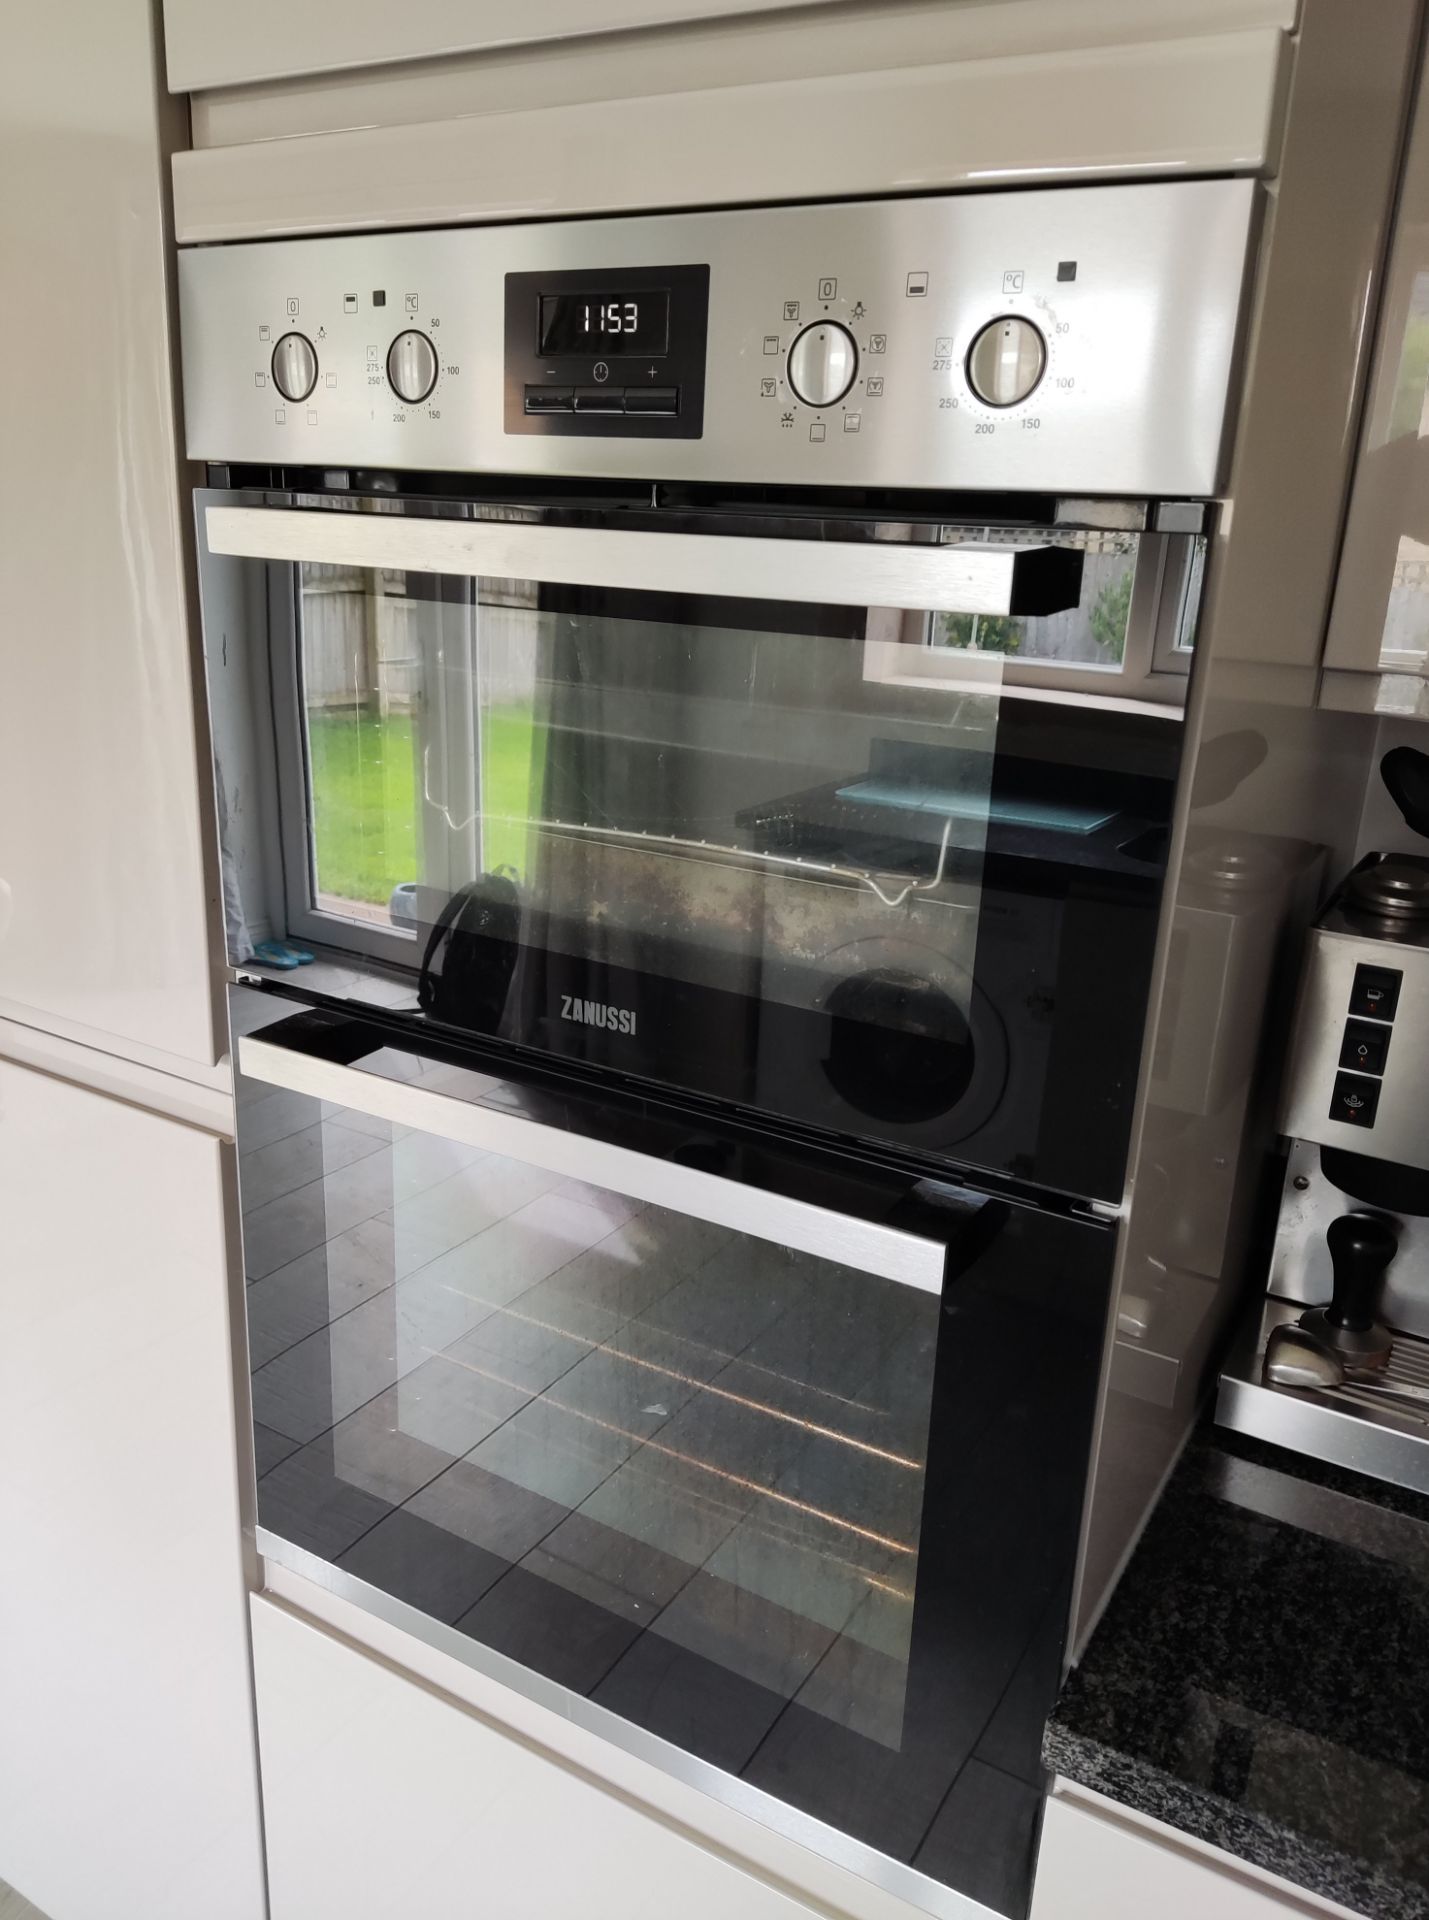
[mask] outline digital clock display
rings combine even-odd
[[[539,299],[539,350],[543,356],[586,355],[597,358],[631,354],[666,354],[669,344],[670,296],[667,290],[603,290],[541,295]]]

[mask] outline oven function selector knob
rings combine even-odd
[[[394,392],[407,404],[416,404],[426,399],[436,384],[438,365],[435,349],[426,334],[416,330],[407,330],[397,335],[389,347],[386,364],[388,380]]]
[[[854,338],[847,328],[836,322],[822,321],[807,326],[795,339],[788,352],[787,370],[790,387],[798,399],[808,405],[821,408],[836,404],[851,388],[857,371],[858,353]]]
[[[974,339],[967,358],[967,379],[974,393],[989,406],[1008,407],[1025,400],[1039,384],[1046,366],[1046,343],[1039,329],[1031,322],[1016,316],[1004,316],[985,325]]]
[[[300,332],[287,332],[277,342],[273,351],[271,367],[274,384],[287,401],[302,402],[311,394],[316,384],[318,372],[318,359],[311,341]]]

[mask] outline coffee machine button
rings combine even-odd
[[[1346,1023],[1339,1060],[1339,1066],[1364,1074],[1383,1075],[1391,1031],[1390,1027],[1352,1018]]]
[[[1403,975],[1401,971],[1368,964],[1360,964],[1356,967],[1350,1004],[1348,1010],[1350,1015],[1385,1021],[1393,1021]]]
[[[1330,1119],[1362,1128],[1370,1128],[1374,1125],[1381,1084],[1378,1080],[1363,1077],[1355,1073],[1341,1072],[1336,1075],[1332,1103],[1329,1115]]]

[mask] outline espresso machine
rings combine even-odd
[[[1279,1125],[1290,1143],[1263,1312],[1222,1376],[1216,1416],[1224,1425],[1429,1493],[1429,854],[1368,854],[1337,888],[1311,931],[1296,1009]],[[1429,841],[1429,755],[1403,746],[1385,755],[1380,774],[1410,828]]]

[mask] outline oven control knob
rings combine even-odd
[[[437,356],[431,342],[426,334],[416,330],[408,330],[399,334],[390,344],[386,363],[388,380],[393,390],[405,403],[416,404],[425,400],[435,386],[438,370]]]
[[[822,321],[809,325],[797,336],[789,350],[787,368],[789,383],[796,397],[808,405],[821,408],[835,404],[848,392],[854,381],[858,362],[857,346],[849,330],[837,322]]]
[[[1040,383],[1046,365],[1046,343],[1035,324],[1016,316],[1004,316],[985,325],[976,336],[967,357],[967,379],[974,393],[988,405],[1006,408],[1026,399]]]
[[[300,332],[288,332],[281,336],[273,350],[271,366],[273,383],[286,400],[299,403],[308,397],[316,385],[318,370],[317,356],[311,341]]]

